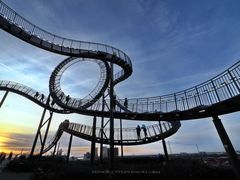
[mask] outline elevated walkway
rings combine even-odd
[[[38,135],[42,126],[42,123],[46,109],[52,111],[49,119],[43,123],[48,122],[47,133],[50,124],[50,120],[52,116],[52,112],[65,113],[76,113],[93,116],[106,117],[111,117],[111,127],[113,128],[113,119],[143,120],[154,121],[173,121],[167,123],[164,131],[161,125],[147,126],[148,134],[147,138],[136,139],[135,128],[131,128],[123,129],[124,139],[119,139],[119,130],[115,129],[114,139],[111,132],[111,144],[109,138],[109,129],[97,129],[96,137],[93,137],[92,128],[89,126],[65,122],[61,124],[54,138],[49,146],[43,151],[46,152],[57,143],[63,132],[88,140],[94,141],[99,143],[110,144],[112,150],[114,145],[132,145],[145,144],[163,139],[175,133],[180,127],[180,120],[187,120],[212,117],[221,139],[233,165],[236,174],[240,180],[238,158],[230,141],[218,116],[219,115],[235,112],[240,110],[240,61],[215,77],[194,87],[170,94],[154,97],[128,98],[126,104],[124,100],[115,98],[111,105],[115,104],[115,107],[110,106],[110,100],[104,100],[103,104],[99,97],[103,96],[109,86],[112,101],[114,99],[113,92],[114,86],[127,78],[133,73],[131,60],[125,53],[118,49],[105,44],[74,40],[58,36],[43,29],[33,24],[17,13],[0,0],[0,28],[7,32],[24,41],[35,46],[54,53],[69,56],[55,68],[50,78],[49,87],[49,96],[39,96],[36,91],[26,86],[16,83],[8,81],[0,81],[0,90],[7,91],[4,96],[0,106],[5,99],[9,91],[19,94],[27,98],[45,108],[32,149],[32,153],[35,147]],[[93,91],[86,97],[82,99],[75,98],[64,95],[60,85],[60,80],[64,71],[73,64],[87,59],[96,62],[100,66],[101,70],[100,80]],[[113,65],[118,65],[120,70],[113,75]],[[110,168],[114,156],[114,152],[110,151]],[[46,133],[43,141],[41,141],[42,146],[41,153],[43,149],[47,135]],[[92,146],[92,153],[96,149]],[[104,136],[99,137],[102,131]]]
[[[142,98],[128,99],[128,108],[124,107],[124,99],[118,99],[116,104],[116,109],[114,113],[114,117],[120,119],[142,120],[157,121],[172,121],[187,120],[210,117],[216,115],[221,115],[235,112],[240,110],[240,61],[239,61],[219,75],[197,86],[175,93],[167,95],[148,98]],[[87,108],[76,108],[76,104],[77,100],[72,99],[67,105],[66,100],[66,95],[58,104],[50,97],[49,103],[47,103],[47,96],[45,94],[43,100],[41,100],[41,92],[38,97],[35,97],[37,91],[19,83],[8,81],[0,81],[0,90],[5,91],[9,91],[16,93],[29,99],[37,104],[54,112],[63,113],[70,113],[75,112],[87,115],[95,114],[97,116],[109,117],[109,112],[107,107],[109,107],[109,100],[104,101],[106,108],[102,112],[102,102],[99,100]]]
[[[81,41],[65,38],[51,33],[35,25],[27,20],[5,4],[0,0],[0,28],[1,28],[9,33],[26,42],[38,47],[55,53],[64,55],[72,57],[77,57],[97,59],[107,62],[111,62],[115,64],[120,66],[122,69],[114,75],[114,85],[124,80],[129,77],[132,73],[132,64],[130,59],[125,53],[118,49],[111,46],[99,43],[95,43],[91,42]]]
[[[58,113],[62,113],[65,114],[72,113],[68,110],[66,110],[62,108],[55,103],[54,103],[53,99],[27,86],[22,84],[11,81],[0,81],[0,91],[6,91],[18,94],[26,98],[44,108],[46,108],[51,111]]]
[[[114,145],[123,145],[125,146],[138,145],[150,143],[164,139],[176,133],[181,126],[180,122],[175,121],[177,122],[162,122],[159,124],[157,124],[146,126],[147,131],[147,135],[146,138],[142,130],[141,133],[141,137],[142,138],[138,139],[135,127],[129,128],[123,128],[122,131],[122,140],[121,142],[120,128],[115,128],[114,131]],[[61,137],[63,133],[64,132],[68,133],[77,137],[79,137],[86,140],[91,141],[93,140],[92,134],[93,129],[92,126],[84,125],[82,124],[72,123],[67,120],[66,120],[60,124],[58,129],[54,137],[50,142],[48,146],[44,149],[44,153],[45,153],[51,149],[58,141]],[[103,130],[97,126],[96,131],[96,136],[94,140],[95,142],[99,143],[108,144],[110,143],[109,136],[110,132],[109,128],[104,128]],[[101,138],[102,130],[103,132],[103,138]]]
[[[92,116],[92,115],[108,117],[111,115],[106,107],[104,111],[101,108],[100,94],[105,90],[109,80],[109,71],[107,63],[113,63],[121,67],[121,70],[114,75],[114,79],[113,86],[127,78],[132,74],[132,64],[130,59],[125,53],[118,49],[111,46],[99,43],[80,41],[64,38],[48,32],[33,24],[17,13],[0,0],[0,28],[25,41],[33,45],[52,52],[70,56],[56,67],[51,76],[49,85],[51,98],[56,103],[55,107],[46,106],[55,112],[66,113],[73,112]],[[216,115],[220,115],[235,112],[240,110],[240,62],[237,63],[212,79],[198,85],[185,90],[166,95],[153,97],[128,98],[128,108],[123,108],[124,100],[118,100],[116,109],[114,113],[114,117],[120,119],[163,121],[174,121],[204,118]],[[66,97],[60,98],[61,89],[60,84],[61,76],[64,70],[72,64],[78,58],[87,59],[91,59],[97,62],[102,61],[101,66],[103,70],[101,76],[102,77],[92,94],[84,99],[72,98],[67,104]],[[22,89],[16,90],[4,85],[0,87],[1,90],[9,90],[24,96],[44,107],[44,105],[30,96],[27,90]],[[108,99],[103,106],[109,107]],[[23,89],[26,86],[21,85]]]

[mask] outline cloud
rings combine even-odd
[[[12,70],[11,68],[3,63],[0,63],[0,64],[3,68],[4,69],[9,72],[13,71]]]
[[[228,3],[216,1],[194,3],[190,1],[180,2],[146,1],[82,1],[72,1],[68,3],[61,1],[34,1],[26,0],[26,2],[8,0],[9,5],[32,22],[49,31],[65,37],[109,44],[125,51],[131,58],[133,62],[133,75],[127,80],[121,83],[116,89],[120,96],[129,98],[134,97],[156,96],[171,92],[175,92],[207,80],[233,63],[240,56],[239,47],[239,34],[240,30],[239,15],[239,2],[232,2]],[[1,41],[0,46],[1,51],[0,60],[0,75],[2,80],[12,80],[29,86],[44,93],[48,93],[48,85],[49,77],[53,69],[66,57],[48,52],[30,45],[4,32],[0,32]],[[208,151],[223,150],[221,143],[212,123],[203,120],[197,121],[184,122],[179,132],[168,139],[172,147],[172,152],[190,151],[196,151],[194,144],[198,144],[200,150]],[[10,95],[1,110],[3,122],[10,121],[17,124],[28,124],[30,129],[36,129],[42,109],[19,97]],[[95,83],[94,78],[100,76],[94,67],[80,65],[75,69],[69,69],[69,76],[65,74],[66,82],[63,81],[63,87],[70,93],[87,93]],[[55,115],[50,129],[54,133],[60,122],[66,118],[70,119],[71,121],[91,125],[93,117],[74,115]],[[222,117],[230,136],[237,148],[239,148],[238,138],[239,127],[236,122],[224,120],[233,116]],[[150,145],[126,148],[126,153],[156,153],[160,150],[158,142]],[[26,140],[30,145],[31,137],[14,134],[9,138],[9,146],[15,143],[14,138],[20,138],[18,143]],[[83,147],[89,147],[89,142],[76,141],[76,146]],[[68,138],[66,134],[61,143],[64,148],[68,146]],[[130,122],[124,121],[124,127],[133,126],[139,122]],[[14,144],[18,145],[27,146],[27,144]],[[84,78],[79,83],[79,77]]]
[[[34,136],[33,134],[25,134],[11,133],[10,135],[9,133],[8,140],[4,143],[3,147],[7,148],[11,148],[16,147],[14,148],[24,147],[28,147],[32,144]]]

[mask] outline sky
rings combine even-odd
[[[200,1],[184,0],[180,1],[176,0],[123,0],[119,1],[115,0],[67,0],[40,0],[36,1],[28,0],[5,0],[4,2],[31,22],[52,33],[68,38],[111,45],[123,51],[131,58],[133,66],[133,74],[126,80],[117,85],[115,89],[119,97],[140,97],[157,96],[171,93],[191,87],[207,80],[222,72],[240,59],[240,13],[239,8],[240,4],[239,0],[204,0]],[[67,57],[49,52],[30,45],[5,32],[0,29],[0,79],[18,82],[29,86],[43,93],[48,94],[48,83],[51,73],[58,64]],[[43,109],[30,101],[18,95],[10,93],[0,110],[0,151],[29,152]],[[197,120],[183,121],[182,126],[176,134],[166,139],[170,153],[189,152],[197,152],[196,143],[200,151],[224,151],[224,150],[211,118]],[[83,62],[75,65],[65,72],[61,84],[66,93],[82,97],[94,88],[99,78],[99,69],[96,64],[89,62]],[[236,150],[240,150],[239,135],[240,130],[239,113],[237,112],[220,117]],[[60,123],[67,118],[73,122],[91,125],[92,117],[75,114],[67,115],[54,114],[50,129],[48,141],[52,138]],[[129,155],[146,154],[155,154],[163,152],[161,142],[124,148],[124,153]],[[72,155],[78,155],[90,150],[90,142],[74,137]],[[69,137],[66,133],[60,141],[65,154]],[[125,127],[134,127],[141,122],[123,121]],[[119,121],[116,119],[115,126],[119,126]],[[154,124],[157,122],[143,122],[147,124]],[[1,97],[5,92],[0,92]]]

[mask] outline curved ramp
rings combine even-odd
[[[136,120],[167,121],[174,121],[194,119],[203,118],[215,115],[219,115],[239,111],[240,103],[240,62],[237,62],[236,64],[217,76],[203,83],[185,90],[162,96],[128,99],[128,107],[126,108],[121,107],[122,102],[123,100],[118,101],[118,107],[114,113],[114,117],[116,118]],[[0,0],[0,27],[4,30],[21,39],[37,47],[56,53],[70,56],[73,58],[83,58],[92,59],[115,64],[122,68],[121,70],[114,75],[114,85],[129,77],[132,73],[132,64],[130,59],[125,53],[118,49],[105,44],[74,40],[61,37],[46,31],[33,24],[21,16]],[[99,107],[99,94],[84,102],[90,102],[85,106],[79,106],[80,102],[72,101],[69,103],[60,100],[57,90],[61,90],[61,88],[55,88],[51,85],[57,84],[57,73],[52,73],[50,80],[50,92],[54,101],[63,109],[67,111],[93,116],[91,115],[109,117],[109,112],[106,107],[104,112]],[[58,65],[54,72],[63,70]],[[109,105],[109,101],[106,101],[106,106]],[[104,81],[108,81],[107,75]],[[121,109],[125,110],[122,113]]]
[[[135,127],[131,128],[123,128],[122,131],[122,135],[123,137],[121,142],[120,128],[115,128],[114,131],[114,145],[122,145],[126,146],[135,145],[140,145],[155,142],[168,137],[176,133],[181,126],[180,122],[176,121],[177,122],[162,122],[159,124],[157,124],[146,126],[147,131],[147,135],[146,138],[142,130],[141,133],[141,137],[139,140],[136,133],[136,129]],[[65,120],[65,121],[61,123],[53,139],[50,143],[48,147],[44,149],[44,153],[45,153],[49,150],[55,145],[62,135],[64,131],[65,132],[89,141],[93,141],[92,133],[93,129],[91,126],[83,125],[84,124],[71,123],[67,120]],[[109,136],[109,132],[110,132],[108,128],[104,128],[103,131],[103,138],[101,138],[102,129],[98,127],[96,129],[96,136],[93,140],[98,143],[108,144],[110,143]]]
[[[18,94],[28,99],[42,107],[45,108],[49,109],[49,110],[54,112],[66,114],[71,113],[70,111],[62,108],[55,103],[52,98],[49,97],[40,92],[33,89],[25,85],[11,81],[0,81],[0,91],[7,91]]]
[[[47,31],[33,24],[17,13],[0,0],[0,27],[4,30],[22,40],[33,45],[51,52],[68,56],[73,57],[77,57],[97,59],[107,62],[111,62],[121,67],[122,69],[114,75],[114,84],[120,82],[129,77],[132,73],[132,64],[130,59],[125,53],[118,49],[108,45],[97,43],[82,41],[74,40],[58,36]]]

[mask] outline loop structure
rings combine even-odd
[[[51,75],[49,83],[49,89],[51,97],[55,100],[57,104],[58,104],[64,108],[69,109],[74,109],[76,110],[81,109],[85,109],[89,107],[95,103],[103,94],[106,90],[108,86],[109,82],[109,74],[110,72],[108,63],[98,60],[94,60],[86,58],[82,58],[70,57],[65,60],[58,65],[55,69]],[[63,74],[69,67],[81,61],[91,61],[95,62],[99,65],[100,69],[100,78],[98,83],[94,89],[85,97],[81,99],[74,98],[70,98],[70,96],[66,96],[65,94],[62,90],[60,85],[60,81]]]
[[[53,71],[50,77],[49,84],[49,95],[39,95],[38,91],[24,85],[15,82],[7,81],[0,81],[0,90],[5,91],[10,91],[21,95],[27,98],[41,106],[48,109],[53,112],[62,113],[77,113],[91,116],[110,117],[110,100],[105,100],[103,103],[100,98],[109,87],[110,77],[113,81],[111,86],[115,86],[122,81],[128,78],[133,72],[131,59],[123,51],[111,46],[99,43],[79,41],[61,37],[45,30],[28,21],[13,10],[0,0],[0,27],[5,31],[30,44],[51,52],[67,56],[69,57],[61,62]],[[177,92],[161,96],[151,97],[131,98],[123,99],[119,99],[115,94],[115,108],[113,114],[114,118],[118,119],[158,121],[168,121],[171,125],[171,133],[166,133],[158,139],[165,138],[176,132],[180,126],[179,120],[186,120],[210,117],[235,112],[240,110],[240,62],[238,62],[215,77],[200,84],[190,88]],[[65,95],[60,85],[61,77],[66,70],[75,64],[83,61],[93,61],[97,63],[100,68],[100,78],[98,83],[94,89],[85,97],[81,99]],[[62,129],[60,128],[59,132],[63,130],[88,139],[87,133],[80,132],[76,130],[67,128]],[[111,70],[110,63],[119,66],[121,70],[112,75]],[[109,142],[101,139],[99,141]],[[151,142],[147,140],[145,143]]]
[[[104,117],[109,117],[109,112],[106,107],[104,111],[101,108],[101,102],[97,100],[102,91],[106,90],[106,85],[109,80],[109,72],[108,63],[113,63],[119,66],[121,70],[115,73],[113,79],[113,86],[129,77],[132,73],[132,64],[130,59],[125,53],[118,49],[105,44],[74,40],[62,37],[48,32],[30,22],[21,16],[0,0],[0,27],[4,30],[28,43],[54,53],[71,56],[58,65],[58,66],[51,75],[49,88],[51,96],[50,101],[56,102],[54,107],[48,107],[55,112],[69,112],[79,113],[92,116],[93,115]],[[185,90],[165,95],[153,97],[128,98],[128,107],[124,108],[124,99],[117,99],[117,107],[114,113],[114,118],[136,120],[167,121],[175,121],[196,119],[210,117],[214,115],[220,115],[239,111],[240,100],[239,96],[240,92],[240,63],[238,62],[215,77],[205,82]],[[94,90],[88,95],[90,96],[83,99],[83,103],[78,99],[72,99],[66,106],[66,97],[60,100],[59,95],[60,89],[58,76],[63,70],[74,62],[76,58],[83,59],[95,60],[100,66],[101,70],[101,77],[99,83]],[[15,89],[11,90],[29,98],[34,101],[34,99]],[[106,100],[106,106],[110,106],[110,101]],[[40,102],[35,102],[44,107],[45,105]],[[9,86],[15,83],[9,82]],[[43,102],[47,100],[46,95]],[[5,86],[0,89],[6,89]],[[99,62],[102,61],[101,66]]]

